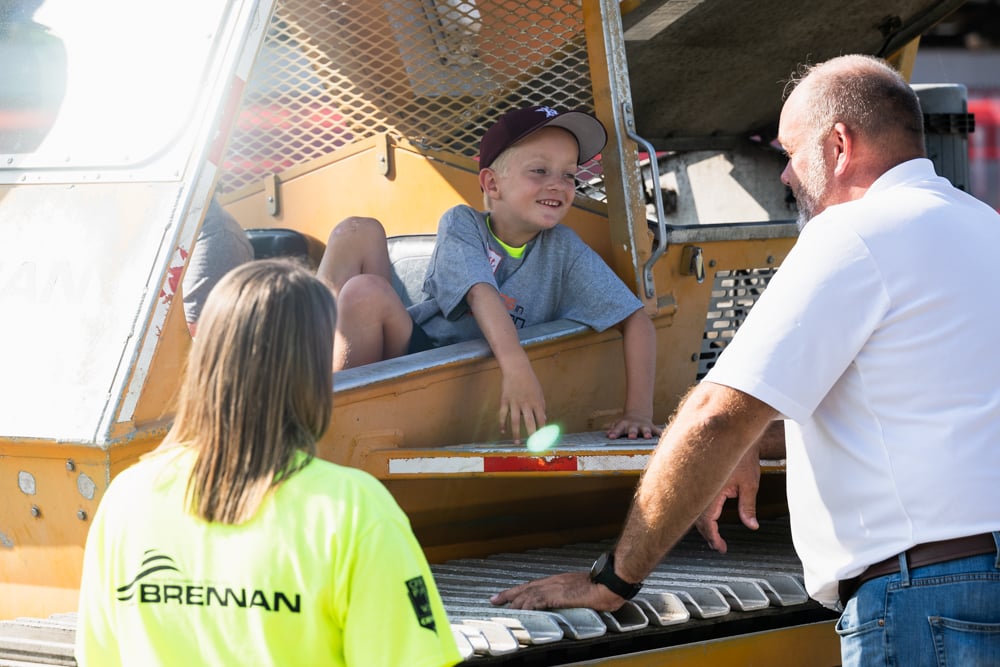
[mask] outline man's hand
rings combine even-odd
[[[723,554],[727,553],[727,545],[719,531],[718,520],[721,515],[725,501],[730,498],[738,498],[738,513],[743,524],[752,530],[758,529],[759,525],[756,516],[756,500],[760,478],[759,450],[756,446],[752,446],[737,465],[729,479],[716,499],[710,503],[695,523],[700,534],[704,537],[711,548]]]
[[[623,436],[632,439],[636,439],[640,437],[644,439],[650,439],[662,433],[662,428],[654,424],[649,416],[627,413],[611,424],[606,432],[608,439],[616,439]]]
[[[490,602],[495,605],[505,605],[515,609],[589,608],[600,611],[615,611],[626,601],[603,585],[592,583],[587,572],[576,572],[556,575],[528,582],[503,591],[491,597]]]

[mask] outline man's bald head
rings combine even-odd
[[[817,136],[825,133],[837,123],[842,123],[873,149],[873,153],[884,161],[878,167],[881,172],[912,158],[925,156],[922,112],[916,94],[901,75],[883,60],[865,55],[846,55],[806,68],[790,82],[786,92],[788,98],[796,97],[807,124]]]

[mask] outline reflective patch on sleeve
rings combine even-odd
[[[432,630],[436,633],[436,626],[434,617],[429,598],[427,587],[423,576],[419,576],[406,581],[409,598],[420,625],[425,628]]]

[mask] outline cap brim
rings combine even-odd
[[[539,126],[535,131],[544,127],[561,127],[574,135],[579,145],[579,153],[578,164],[583,164],[592,159],[602,151],[607,141],[607,134],[602,124],[595,118],[587,113],[576,111],[568,111],[560,114],[549,121]]]

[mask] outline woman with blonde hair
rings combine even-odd
[[[332,408],[331,354],[335,319],[334,297],[305,267],[285,261],[267,260],[242,265],[225,276],[211,293],[199,323],[199,334],[193,343],[174,424],[161,446],[115,478],[104,495],[88,535],[81,586],[76,652],[78,665],[365,665],[447,666],[461,660],[425,558],[405,516],[384,487],[369,474],[314,458],[316,443],[329,426]]]

